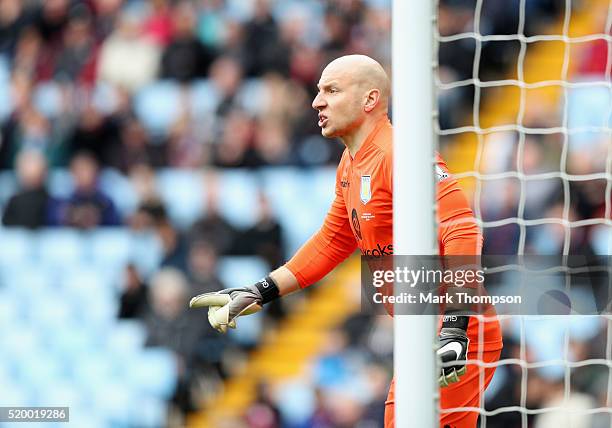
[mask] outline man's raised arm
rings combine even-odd
[[[212,327],[224,334],[228,328],[236,328],[236,318],[243,315],[247,315],[260,311],[263,305],[275,299],[312,284],[321,279],[354,251],[357,245],[351,229],[337,176],[336,191],[336,196],[322,226],[297,252],[287,263],[254,284],[239,288],[230,288],[218,292],[201,294],[191,299],[190,308],[208,307],[208,320]]]

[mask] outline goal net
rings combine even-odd
[[[472,200],[473,208],[484,233],[484,254],[509,255],[517,257],[560,256],[559,272],[572,275],[571,256],[601,256],[604,261],[601,278],[605,282],[595,315],[551,316],[534,314],[501,316],[505,346],[494,378],[477,409],[439,409],[440,413],[464,410],[479,411],[481,427],[609,427],[612,423],[612,322],[609,303],[612,296],[610,257],[612,253],[612,0],[508,1],[476,0],[439,0],[434,35],[438,64],[435,82],[439,103],[439,118],[436,131],[442,155]],[[573,282],[567,278],[562,287],[569,291]],[[484,365],[480,360],[469,363]]]

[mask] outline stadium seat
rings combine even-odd
[[[292,382],[286,382],[279,387],[278,392],[284,399],[279,402],[279,409],[282,415],[283,420],[290,426],[307,426],[307,422],[315,410],[316,402],[316,398],[313,390],[310,385],[297,380]]]
[[[64,375],[62,368],[57,359],[53,358],[40,358],[45,353],[38,352],[32,353],[22,356],[19,361],[19,380],[33,390],[38,391],[42,389],[48,388],[60,381]]]
[[[129,231],[124,228],[105,228],[95,230],[89,233],[88,238],[88,247],[90,251],[89,260],[92,265],[97,266],[110,274],[122,274],[125,267],[131,260],[132,252],[132,237]]]
[[[53,267],[62,270],[75,266],[83,262],[86,247],[83,234],[73,229],[59,228],[57,229],[47,229],[37,233],[36,245],[38,250],[38,255],[40,262],[50,268]]]
[[[68,378],[63,378],[47,384],[39,384],[35,392],[36,401],[35,405],[44,406],[69,407],[70,426],[87,427],[95,428],[108,426],[98,412],[95,411],[93,398],[88,389],[84,389],[77,383]],[[46,422],[44,426],[55,426]],[[63,426],[64,424],[58,423],[57,426]]]
[[[219,187],[224,190],[219,193],[218,207],[221,215],[229,222],[233,225],[240,228],[246,228],[254,225],[257,220],[258,214],[258,195],[259,189],[257,185],[256,176],[252,173],[241,170],[225,170],[219,173]]]
[[[131,260],[138,270],[140,274],[146,278],[159,268],[162,258],[162,245],[158,236],[151,232],[130,232],[132,241],[131,252]]]
[[[57,168],[50,171],[48,178],[48,188],[50,193],[53,197],[62,199],[67,198],[73,193],[74,187],[73,180],[69,170],[65,169],[59,169]]]
[[[158,398],[147,396],[137,396],[132,407],[132,411],[130,415],[131,426],[136,426],[144,428],[156,428],[166,425],[168,413],[168,406],[166,402]]]
[[[120,320],[108,334],[105,339],[105,347],[109,354],[117,356],[119,358],[123,358],[124,355],[132,355],[142,351],[146,339],[147,333],[145,327],[141,322],[133,320]]]
[[[4,328],[9,328],[15,323],[19,322],[21,314],[18,304],[18,300],[14,297],[10,290],[4,289],[0,285],[0,326],[5,326]],[[4,329],[0,327],[0,332]]]
[[[29,302],[31,306],[34,310],[30,312],[29,323],[39,331],[45,333],[45,339],[50,339],[55,332],[61,335],[61,330],[66,328],[75,324],[76,320],[72,305],[69,298],[49,288],[48,292],[33,296]]]
[[[570,91],[568,105],[568,128],[612,126],[608,113],[610,104],[612,101],[609,89],[603,86],[586,87],[575,88]],[[571,151],[582,150],[580,151],[589,150],[593,143],[601,141],[601,138],[606,138],[606,132],[601,132],[597,133],[584,131],[572,133],[569,138]]]
[[[35,391],[29,388],[22,383],[15,380],[6,380],[2,382],[2,388],[0,388],[0,402],[5,406],[24,407],[36,405],[36,398]],[[19,424],[20,427],[23,424]]]
[[[172,395],[176,387],[177,377],[177,361],[172,351],[162,348],[147,348],[140,353],[124,361],[124,377],[132,389],[140,395],[151,395],[155,397],[169,399]]]
[[[109,83],[99,80],[95,86],[92,95],[92,104],[97,110],[105,114],[112,114],[117,108],[119,101],[119,95],[116,87]]]
[[[130,389],[126,387],[125,383],[116,379],[108,379],[99,379],[92,387],[90,391],[93,400],[95,412],[103,416],[105,420],[105,425],[112,427],[130,427],[131,414],[133,410],[134,394]]]
[[[71,304],[76,318],[85,326],[92,329],[92,334],[102,334],[107,328],[111,328],[116,318],[118,307],[118,302],[116,290],[104,275],[99,270],[93,269],[80,268],[72,270],[60,280],[64,294]]]
[[[111,379],[118,378],[120,373],[119,366],[120,361],[113,358],[112,354],[107,354],[102,352],[90,350],[90,352],[81,356],[77,359],[75,359],[72,371],[72,378],[77,384],[80,389],[88,393],[93,393],[98,386]]]
[[[136,113],[139,119],[144,125],[147,130],[153,134],[165,135],[178,118],[181,112],[181,97],[180,88],[177,83],[170,81],[159,81],[151,84],[139,90],[134,99],[134,105]]]
[[[0,207],[2,207],[2,211],[4,211],[4,208],[10,197],[15,194],[18,188],[18,184],[16,175],[11,171],[2,171],[0,174]]]
[[[311,189],[301,187],[304,183],[291,168],[269,168],[261,171],[264,190],[271,204],[273,211],[284,229],[284,241],[287,257],[292,254],[305,242],[309,235],[310,229],[308,225],[311,221],[310,205],[312,201],[309,193]]]
[[[110,197],[122,217],[125,218],[133,213],[136,209],[139,203],[139,199],[137,194],[128,177],[124,176],[119,171],[108,168],[101,172],[99,181],[101,190]]]
[[[33,103],[37,110],[39,111],[48,118],[54,118],[58,116],[62,113],[64,102],[62,92],[59,85],[53,81],[48,81],[46,82],[40,83],[35,87],[33,95]]]
[[[259,343],[263,330],[264,312],[260,312],[246,317],[241,317],[237,321],[238,329],[230,329],[228,333],[229,336],[233,342],[246,347],[251,347],[255,346]]]
[[[207,117],[215,111],[220,101],[220,97],[218,91],[210,81],[206,79],[201,79],[192,83],[190,87],[190,99],[191,113],[194,117],[203,118]]]
[[[174,224],[183,229],[187,228],[204,213],[204,181],[201,174],[183,170],[173,169],[163,169],[157,175],[157,179],[158,191],[168,210],[169,215]]]
[[[257,256],[226,256],[220,258],[218,265],[218,273],[221,280],[227,288],[244,286],[246,284],[252,283],[264,277],[268,273],[269,268],[266,262],[261,258]]]
[[[0,269],[23,264],[33,258],[34,254],[34,242],[32,233],[23,229],[9,228],[0,228],[0,241],[3,245],[0,245]]]
[[[612,227],[608,225],[598,225],[593,228],[591,234],[592,237],[591,240],[595,253],[603,256],[612,254]]]
[[[296,169],[288,168],[268,168],[261,171],[264,190],[272,205],[274,211],[280,222],[284,226],[286,254],[288,258],[320,227],[334,197],[335,183],[335,174],[333,169],[326,169],[319,172],[314,171],[297,173]]]
[[[3,275],[6,279],[5,288],[10,291],[21,304],[27,305],[29,300],[36,299],[40,296],[44,296],[56,286],[57,272],[53,269],[47,269],[45,265],[41,264],[16,264],[12,266],[2,268]]]
[[[82,323],[73,322],[70,324],[65,324],[60,327],[57,323],[53,325],[54,331],[50,331],[51,328],[44,332],[46,335],[44,339],[49,355],[59,360],[67,372],[71,371],[77,361],[91,353],[103,348],[98,344],[102,339]]]
[[[266,90],[266,87],[261,79],[253,78],[245,81],[241,87],[237,97],[239,103],[243,109],[252,115],[261,115],[268,101],[268,94]]]
[[[11,74],[9,60],[5,55],[0,55],[0,121],[4,121],[11,113],[13,108],[13,104],[11,95],[10,84],[10,76]]]

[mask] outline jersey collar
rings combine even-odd
[[[387,115],[385,115],[378,120],[375,125],[374,128],[367,137],[353,158],[348,152],[349,158],[352,162],[359,161],[364,156],[367,151],[366,149],[374,140],[376,136],[382,128],[386,125],[390,125],[390,121]]]

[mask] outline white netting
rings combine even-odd
[[[518,9],[516,34],[494,34],[487,19],[492,5],[505,3],[491,0],[478,0],[473,2],[440,1],[435,37],[437,52],[447,44],[472,48],[474,56],[470,75],[466,76],[447,67],[441,57],[436,82],[441,104],[452,103],[454,117],[461,106],[460,97],[470,96],[472,112],[461,124],[441,117],[437,130],[443,155],[473,198],[474,211],[485,233],[485,253],[501,249],[516,255],[547,254],[569,255],[589,251],[602,255],[612,255],[612,0],[558,1],[562,7],[556,19],[526,30],[529,13],[537,1],[522,0],[512,3]],[[507,348],[499,362],[490,364],[475,360],[470,362],[485,367],[497,366],[496,376],[479,408],[451,409],[479,411],[481,427],[515,426],[543,428],[551,426],[608,427],[612,425],[612,316],[603,315],[594,317],[501,317]],[[483,49],[500,42],[519,45],[511,67],[491,79],[483,79]],[[599,56],[599,71],[584,66],[586,53],[597,44],[605,57]],[[612,273],[608,264],[608,298],[612,295]],[[588,381],[575,374],[581,371],[591,373]],[[460,23],[448,23],[446,15],[454,16]],[[528,34],[534,28],[541,30],[543,34]],[[573,272],[565,264],[559,270]],[[604,348],[593,352],[594,343]],[[586,385],[576,385],[582,378]],[[471,20],[464,18],[470,12]]]

